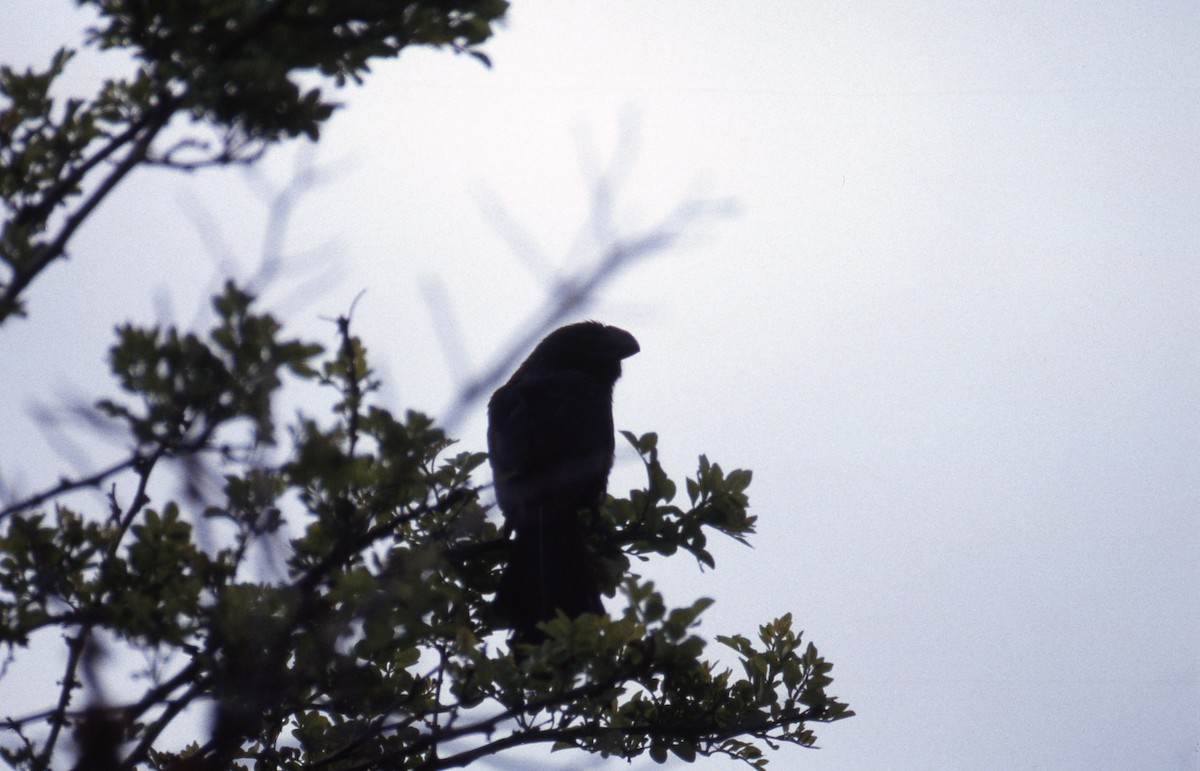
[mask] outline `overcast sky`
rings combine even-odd
[[[716,572],[701,573],[683,557],[646,566],[674,603],[715,596],[703,634],[744,633],[787,611],[834,666],[835,691],[859,716],[818,730],[822,750],[776,752],[773,768],[1192,769],[1200,765],[1200,70],[1200,3],[863,3],[567,2],[515,0],[508,24],[487,47],[495,69],[441,52],[412,52],[383,65],[327,127],[314,159],[330,175],[302,200],[286,233],[285,252],[314,251],[339,277],[297,303],[274,291],[291,329],[332,340],[330,318],[366,289],[354,317],[385,378],[387,407],[443,412],[464,380],[514,338],[545,295],[549,274],[587,264],[588,251],[574,248],[599,169],[625,169],[612,217],[623,233],[637,233],[692,196],[736,201],[737,216],[703,222],[677,247],[629,270],[584,314],[631,330],[643,344],[616,390],[617,426],[659,433],[668,470],[681,480],[699,456],[755,472],[750,501],[761,525],[753,549],[718,543]],[[30,293],[31,317],[0,332],[0,465],[8,482],[39,489],[71,467],[29,416],[32,405],[108,394],[103,353],[119,320],[194,319],[220,261],[249,268],[261,251],[265,209],[256,190],[286,182],[296,154],[278,151],[263,164],[260,184],[238,173],[137,172],[78,237],[70,262],[54,266]],[[43,61],[58,40],[76,40],[82,18],[66,0],[6,0],[0,15],[1,58],[21,64]],[[482,406],[458,425],[464,447],[483,449]],[[618,492],[638,483],[638,465],[622,454],[611,486]],[[111,65],[89,56],[72,73],[83,84]],[[448,359],[438,329],[456,329],[461,349]],[[441,284],[447,300],[431,307],[429,287]]]

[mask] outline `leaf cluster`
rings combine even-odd
[[[627,436],[647,466],[647,487],[606,503],[594,544],[598,568],[625,606],[610,616],[559,617],[545,624],[543,642],[508,645],[488,604],[507,556],[507,541],[475,476],[486,456],[460,450],[429,417],[411,411],[399,416],[375,403],[376,381],[365,348],[342,318],[337,346],[320,361],[320,345],[282,338],[279,324],[232,284],[215,301],[219,319],[206,336],[128,325],[121,328],[109,362],[124,396],[99,405],[122,424],[131,455],[102,477],[113,486],[102,511],[77,510],[58,501],[71,482],[6,509],[0,531],[0,643],[17,657],[38,630],[59,630],[69,651],[59,693],[38,713],[6,716],[3,756],[17,768],[48,768],[64,731],[74,731],[78,746],[115,768],[445,769],[521,746],[541,744],[624,758],[726,754],[761,768],[763,745],[814,743],[809,725],[848,716],[848,709],[827,692],[829,666],[783,617],[761,627],[758,644],[739,636],[719,638],[740,660],[740,675],[708,659],[696,626],[711,600],[671,609],[652,583],[628,570],[631,558],[686,551],[711,568],[706,536],[715,531],[741,539],[753,531],[745,491],[751,476],[701,460],[685,505],[674,505],[675,485],[658,463],[655,435]],[[81,684],[106,648],[154,654],[138,695],[122,702],[80,710]],[[154,503],[148,482],[156,468],[206,457],[223,472],[223,492],[205,505],[191,496]],[[276,462],[264,462],[279,439],[272,402],[287,379],[316,380],[329,396],[326,416],[299,414],[286,426],[287,448]],[[214,705],[213,730],[182,749],[161,744],[166,727],[201,704]],[[88,743],[87,736],[110,736],[108,743]]]
[[[455,2],[398,3],[393,0],[310,0],[302,3],[283,0],[172,2],[161,0],[81,0],[97,9],[102,21],[92,32],[92,41],[103,49],[118,48],[135,50],[150,80],[165,90],[179,107],[207,123],[230,128],[247,137],[266,138],[304,134],[316,139],[319,126],[335,108],[317,88],[300,84],[297,73],[313,72],[341,86],[349,79],[359,83],[373,59],[393,57],[410,44],[449,46],[488,61],[476,47],[491,36],[491,25],[508,9],[506,0],[459,0]]]
[[[0,67],[0,192],[7,215],[0,233],[0,320],[25,313],[21,293],[40,272],[63,255],[76,229],[131,169],[150,163],[185,169],[254,161],[273,143],[302,135],[314,140],[337,106],[322,89],[361,82],[375,61],[395,57],[412,44],[444,47],[490,64],[480,48],[506,13],[508,0],[305,0],[77,0],[99,16],[85,43],[100,50],[123,50],[134,56],[135,68],[129,76],[109,79],[91,98],[55,96],[56,87],[74,52],[61,47],[45,69]]]

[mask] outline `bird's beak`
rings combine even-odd
[[[636,339],[628,332],[622,329],[615,327],[609,328],[614,351],[616,352],[619,359],[625,359],[639,352],[640,347]]]

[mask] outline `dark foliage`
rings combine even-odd
[[[464,766],[481,757],[540,743],[622,758],[725,754],[762,766],[762,747],[815,742],[809,726],[852,714],[828,693],[830,667],[783,617],[760,627],[757,642],[740,635],[718,637],[740,672],[711,660],[696,628],[709,600],[674,609],[634,567],[649,555],[691,554],[702,566],[714,566],[706,541],[715,531],[742,540],[754,531],[746,499],[749,471],[725,471],[702,456],[683,503],[657,459],[657,436],[622,433],[646,464],[647,484],[623,497],[605,496],[598,472],[578,515],[597,589],[617,599],[604,614],[559,614],[542,624],[540,637],[512,652],[490,604],[509,556],[505,534],[474,475],[487,456],[456,445],[433,420],[415,411],[395,414],[374,400],[377,387],[364,348],[343,318],[332,354],[310,341],[289,338],[248,292],[230,282],[214,300],[216,323],[205,333],[121,324],[109,358],[118,393],[95,403],[91,423],[109,421],[124,453],[93,472],[67,477],[0,505],[0,641],[10,661],[62,652],[57,684],[0,713],[0,755],[15,769],[65,768],[72,748],[79,769],[434,769]],[[335,106],[320,89],[360,79],[374,62],[416,44],[437,45],[475,57],[506,9],[504,0],[393,2],[389,0],[80,0],[100,14],[88,45],[129,50],[137,61],[133,75],[110,81],[91,99],[61,99],[53,91],[72,54],[64,48],[43,71],[0,70],[0,188],[6,213],[0,233],[0,323],[24,314],[27,287],[67,251],[73,235],[131,170],[154,163],[181,170],[251,162],[272,144],[292,136],[316,137]],[[301,380],[322,384],[330,413],[301,412],[282,425],[277,416],[280,390]],[[496,492],[518,534],[522,516],[502,473]],[[212,717],[184,747],[164,736]],[[498,468],[522,466],[518,453],[497,447]],[[607,270],[637,249],[613,249],[601,265]],[[645,236],[639,250],[670,241],[670,230]],[[195,483],[172,495],[168,471]],[[611,413],[602,452],[612,458]]]

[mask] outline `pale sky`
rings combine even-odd
[[[469,368],[485,366],[543,299],[546,277],[510,248],[518,229],[553,270],[578,267],[588,254],[572,254],[597,168],[627,167],[613,218],[622,232],[637,233],[693,194],[737,202],[737,216],[703,223],[679,247],[628,270],[585,315],[631,330],[643,345],[616,389],[617,426],[659,433],[667,471],[681,482],[701,452],[726,467],[752,468],[751,504],[761,526],[753,547],[716,543],[717,571],[701,573],[683,557],[645,566],[673,603],[714,596],[702,634],[745,633],[787,611],[834,666],[835,692],[859,715],[817,730],[822,750],[784,749],[771,756],[777,769],[1197,769],[1200,761],[1200,142],[1200,5],[1104,3],[871,3],[554,2],[514,0],[509,23],[487,47],[494,70],[446,53],[413,51],[384,64],[326,128],[314,160],[332,175],[303,200],[287,231],[284,250],[332,259],[339,278],[284,314],[290,330],[333,340],[329,323],[365,288],[354,318],[384,377],[387,407],[443,413],[463,379],[448,363],[431,315],[457,329]],[[54,266],[30,293],[31,317],[1,330],[0,470],[25,489],[43,488],[71,467],[28,415],[32,405],[110,394],[103,355],[118,321],[195,318],[220,258],[251,266],[261,249],[265,209],[244,174],[137,172],[79,236],[70,262]],[[8,0],[0,15],[0,59],[40,64],[59,39],[75,41],[82,18],[66,0]],[[459,425],[464,448],[483,449],[482,406]],[[638,482],[639,467],[622,453],[610,487],[617,493]],[[270,155],[261,177],[282,186],[294,153]],[[77,65],[80,84],[112,65],[91,57]],[[424,286],[440,280],[450,304],[431,309]],[[91,448],[99,466],[115,449]]]

